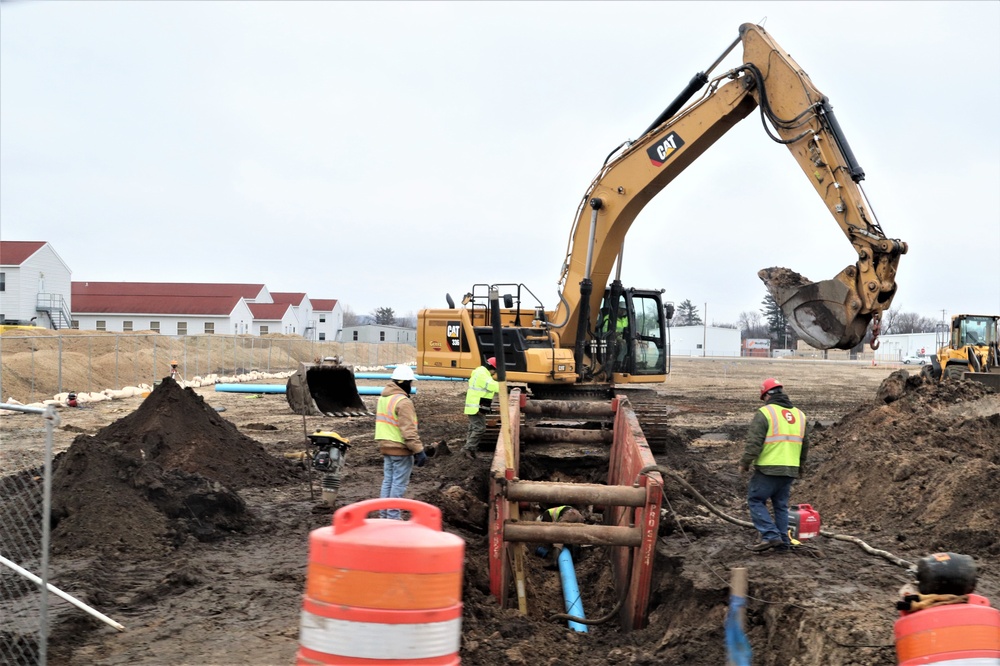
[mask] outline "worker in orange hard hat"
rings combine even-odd
[[[478,451],[481,438],[486,428],[486,414],[491,408],[493,396],[499,391],[499,383],[495,380],[496,374],[496,357],[489,357],[482,364],[474,370],[469,379],[464,412],[469,417],[469,425],[466,443],[463,448],[463,455],[474,460]]]
[[[805,413],[793,406],[789,397],[784,393],[782,384],[776,378],[767,378],[760,385],[760,399],[765,403],[755,413],[747,433],[744,452],[739,464],[740,470],[746,472],[753,468],[753,474],[749,482],[747,499],[752,520],[762,539],[749,549],[759,553],[774,549],[778,552],[787,552],[791,545],[788,534],[789,504],[792,483],[800,476],[800,471],[806,460],[809,443],[809,430]],[[773,511],[773,518],[766,505],[769,500]]]

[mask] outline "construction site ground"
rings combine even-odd
[[[378,496],[383,473],[370,417],[304,417],[291,413],[283,396],[217,392],[211,387],[184,389],[165,381],[149,397],[110,401],[60,411],[53,499],[51,582],[126,626],[121,633],[56,599],[47,663],[71,666],[142,664],[290,664],[295,661],[310,531],[330,524],[332,512],[319,503],[319,484],[285,454],[306,450],[304,431],[334,430],[352,440],[338,506]],[[489,594],[485,505],[489,451],[472,462],[457,454],[466,431],[463,382],[418,381],[415,400],[423,443],[441,442],[425,467],[415,469],[407,496],[442,507],[446,529],[466,539],[461,660],[469,665],[534,664],[566,665],[671,664],[717,666],[726,662],[724,626],[732,568],[746,567],[749,581],[746,627],[755,666],[872,666],[896,664],[893,632],[899,588],[913,579],[905,569],[852,543],[820,537],[808,554],[751,554],[756,532],[713,517],[688,491],[667,478],[647,627],[625,633],[611,620],[579,635],[549,616],[564,611],[558,575],[533,555],[527,558],[528,616],[500,607]],[[675,359],[669,379],[656,389],[672,427],[669,443],[656,461],[675,470],[725,513],[746,520],[746,477],[736,469],[747,424],[759,405],[758,386],[764,377],[776,376],[816,426],[805,477],[793,486],[792,503],[808,503],[820,512],[825,530],[850,535],[911,562],[934,552],[949,551],[973,556],[979,573],[978,592],[1000,606],[1000,395],[970,381],[931,385],[898,366],[835,362],[741,359]],[[0,500],[10,500],[10,475],[38,475],[45,430],[36,414],[0,417]],[[606,552],[597,547],[582,550],[577,570],[587,617],[605,617],[616,604]],[[373,412],[376,397],[363,398]]]

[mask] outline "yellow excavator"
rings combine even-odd
[[[924,376],[937,380],[973,379],[1000,389],[1000,316],[986,315],[959,314],[952,317],[949,330],[942,330],[943,335],[938,335],[936,355],[931,358],[931,365],[924,366],[921,371]]]
[[[758,272],[800,338],[818,349],[851,348],[862,342],[870,323],[876,348],[881,315],[895,297],[897,264],[908,245],[883,233],[858,183],[865,177],[839,126],[831,105],[798,64],[759,25],[742,24],[738,37],[706,71],[699,73],[637,140],[625,142],[610,153],[579,204],[561,273],[558,305],[549,309],[522,283],[474,285],[458,307],[447,294],[448,309],[426,309],[418,312],[417,373],[465,378],[495,352],[490,292],[502,294],[502,308],[498,307],[507,381],[526,383],[536,396],[554,396],[597,387],[664,382],[668,367],[667,326],[673,307],[662,302],[662,290],[625,289],[620,282],[623,241],[633,221],[646,204],[730,129],[757,109],[773,142],[786,146],[855,250],[857,260],[831,279],[813,283],[787,268],[769,268]],[[743,64],[711,79],[709,74],[742,42]]]

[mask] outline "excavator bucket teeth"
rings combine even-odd
[[[773,267],[759,271],[758,275],[774,298],[797,335],[808,344],[819,349],[851,349],[863,340],[871,318],[870,314],[858,315],[860,300],[850,283],[846,269],[833,279],[813,283],[796,272],[783,268]]]
[[[353,416],[369,414],[367,408],[359,395],[352,366],[326,363],[314,364],[303,363],[297,372],[288,379],[286,386],[286,398],[293,412],[297,414],[313,415]]]

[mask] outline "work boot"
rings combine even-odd
[[[763,552],[771,549],[780,547],[784,545],[781,539],[767,540],[763,539],[754,545],[747,548],[754,552]]]
[[[467,448],[463,448],[462,453],[463,456],[471,460],[476,460],[477,456],[476,457],[476,452],[472,450]]]

